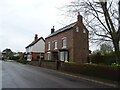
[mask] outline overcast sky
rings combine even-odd
[[[65,12],[60,10],[62,9],[60,8],[64,6],[69,2],[72,0],[0,0],[0,51],[5,50],[3,49],[10,48],[12,51],[17,52],[21,52],[19,51],[25,52],[25,47],[31,43],[34,39],[34,35],[38,33],[38,37],[42,37],[41,36],[44,38],[46,37],[50,34],[51,30],[51,29],[54,25],[56,30],[57,30],[70,23],[77,19],[77,17],[76,15],[74,20],[70,20],[66,15],[61,15]]]
[[[0,0],[0,49],[1,51],[7,48],[9,48],[14,51],[16,52],[21,51],[25,51],[25,47],[33,41],[35,33],[36,35],[37,33],[39,37],[44,37],[44,38],[50,34],[50,30],[54,24],[56,30],[60,28],[64,26],[63,25],[59,23],[65,23],[63,15],[61,15],[60,11],[58,8],[65,5],[70,0],[59,0],[59,3],[58,0]]]

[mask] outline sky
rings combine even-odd
[[[0,51],[2,51],[7,48],[11,49],[14,52],[25,52],[25,47],[31,43],[34,39],[35,34],[38,34],[38,37],[42,37],[44,38],[48,36],[50,34],[51,30],[52,27],[55,26],[55,30],[57,30],[77,20],[77,16],[72,20],[68,17],[65,15],[64,15],[65,13],[62,8],[63,7],[68,4],[71,0],[33,0],[0,0]]]
[[[65,18],[65,16],[61,15],[61,10],[58,8],[60,8],[69,2],[71,0],[59,0],[59,3],[58,0],[0,0],[0,51],[5,50],[3,49],[9,48],[13,51],[16,52],[20,52],[20,51],[24,52],[25,51],[25,47],[33,41],[35,33],[36,35],[37,33],[39,38],[40,37],[42,36],[43,38],[47,37],[50,33],[51,28],[52,28],[54,25],[56,30],[63,27],[66,23],[64,20]]]

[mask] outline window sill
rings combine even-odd
[[[67,48],[66,46],[63,46],[62,49]]]
[[[59,48],[54,48],[54,50],[55,50]]]

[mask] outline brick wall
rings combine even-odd
[[[36,58],[40,56],[40,53],[32,53],[32,58],[34,59],[38,59]]]
[[[75,25],[79,27],[79,32],[76,32],[76,30],[74,30],[73,39],[74,43],[73,48],[74,46],[74,60],[77,62],[86,62],[87,61],[87,57],[89,53],[88,54],[89,50],[88,37],[88,31],[84,25],[80,22],[77,22],[77,25]],[[86,31],[86,33],[83,33],[84,28]]]
[[[67,30],[56,35],[48,38],[46,38],[45,47],[45,57],[46,61],[48,57],[47,58],[48,46],[48,42],[50,42],[51,46],[51,48],[49,52],[54,51],[60,52],[59,51],[59,49],[62,49],[62,38],[66,37],[67,39],[67,48],[66,48],[69,52],[69,61],[82,62],[80,63],[87,62],[87,58],[89,54],[89,50],[88,37],[88,33],[89,33],[85,26],[84,25],[82,20],[82,16],[80,15],[78,15],[78,19],[75,26],[69,30]],[[58,44],[58,49],[54,50],[54,41],[57,40]],[[79,27],[79,31],[76,31],[76,27]],[[86,33],[83,33],[84,30],[86,30]],[[58,57],[59,59],[59,54]]]
[[[61,33],[52,37],[46,39],[45,42],[45,57],[46,61],[48,57],[47,58],[48,46],[48,42],[50,42],[51,46],[50,50],[48,51],[58,51],[59,53],[59,49],[62,49],[62,39],[65,37],[67,37],[67,49],[69,49],[69,60],[73,60],[73,29],[66,31],[63,33]],[[54,41],[57,40],[58,44],[58,49],[54,50]]]

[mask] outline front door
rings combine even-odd
[[[54,60],[58,60],[58,52],[53,52],[52,55],[52,59]]]

